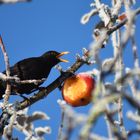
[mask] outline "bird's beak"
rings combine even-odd
[[[70,61],[60,58],[60,57],[64,55],[70,53],[66,51],[67,52],[62,52],[58,55],[57,56],[58,59],[62,62],[68,62]]]

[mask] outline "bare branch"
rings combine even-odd
[[[10,68],[9,59],[5,48],[1,35],[0,38],[0,44],[2,52],[4,56],[5,65],[6,69],[6,75],[9,76],[10,76]],[[4,104],[6,105],[8,102],[9,97],[11,93],[11,86],[10,82],[7,81],[6,92],[5,90]]]

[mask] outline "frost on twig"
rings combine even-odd
[[[32,113],[34,114],[28,115],[28,108],[25,109],[21,111],[16,112],[16,116],[14,116],[14,121],[13,121],[11,116],[10,122],[11,122],[12,120],[13,124],[12,122],[13,127],[19,131],[20,131],[25,135],[26,139],[33,139],[37,138],[38,139],[42,139],[45,135],[46,134],[50,134],[51,132],[51,128],[49,126],[41,127],[42,126],[36,127],[34,126],[34,122],[37,121],[45,120],[45,121],[50,119],[44,112],[36,111]],[[4,135],[7,138],[9,138],[9,128],[11,123],[8,123],[10,124],[5,128]]]
[[[100,2],[100,0],[95,0],[95,5],[98,10],[99,8],[99,16],[104,23],[105,23],[105,27],[108,25],[111,20],[111,12],[108,6],[109,5],[106,5]]]
[[[6,75],[9,76],[10,76],[10,67],[8,55],[5,48],[1,35],[0,37],[0,45],[4,58],[6,70]],[[9,81],[6,82],[6,87],[4,99],[4,105],[5,107],[8,103],[9,97],[11,93],[11,85]]]
[[[34,79],[30,80],[19,80],[21,79],[16,76],[8,76],[2,73],[0,73],[0,80],[2,80],[4,82],[8,82],[16,84],[24,84],[31,83],[38,84],[44,82],[46,79],[47,78],[43,78],[39,80]]]
[[[83,16],[81,19],[81,23],[84,24],[85,24],[89,21],[91,17],[98,13],[98,10],[97,9],[93,9],[88,13],[87,13],[84,15]]]
[[[15,3],[20,2],[30,2],[32,0],[0,0],[0,4]]]

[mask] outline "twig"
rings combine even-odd
[[[132,38],[132,47],[134,59],[134,66],[135,68],[139,68],[139,61],[138,52],[136,44],[134,37],[133,35]]]
[[[117,32],[113,32],[112,37],[112,42],[114,50],[114,56],[115,58],[118,54],[118,59],[116,60],[115,69],[115,77],[114,82],[115,82],[121,77],[123,77],[123,68],[124,70],[123,65],[122,53],[121,40],[121,35],[120,30],[115,31]],[[123,135],[124,138],[127,139],[127,135],[124,125],[123,118],[123,114],[122,110],[123,106],[122,98],[119,98],[118,101],[118,120],[119,124],[118,122],[119,125],[118,125],[120,129],[120,131]],[[118,84],[116,84],[116,86],[117,90],[122,91],[122,85]]]
[[[58,100],[58,104],[60,105],[61,109],[63,112],[62,116],[62,120],[59,131],[59,140],[69,140],[71,138],[73,130],[74,130],[74,128],[83,123],[85,123],[86,119],[87,121],[87,116],[80,113],[76,113],[73,109],[73,108],[66,104],[67,103],[63,100]],[[61,130],[64,129],[63,131]],[[64,130],[64,134],[63,132]]]
[[[121,77],[117,79],[116,84],[120,84],[121,85],[129,83],[129,79],[134,78],[132,77],[136,76],[140,77],[140,68],[138,69],[134,69],[136,68],[129,70],[128,72]]]
[[[90,140],[111,140],[113,139],[109,139],[105,137],[95,134],[91,133],[89,137]]]
[[[117,137],[118,140],[127,140],[126,136],[123,135],[122,133],[119,132],[118,128],[116,127],[116,125],[115,125],[115,121],[113,120],[113,116],[114,114],[112,114],[112,112],[108,112],[108,111],[106,113],[112,129],[112,131],[114,136],[114,140]],[[114,112],[113,112],[114,113]]]
[[[13,4],[19,2],[30,2],[32,0],[0,0],[0,4],[4,4],[11,3]]]
[[[132,45],[132,49],[134,60],[134,68],[139,69],[139,62],[138,53],[136,52],[138,52],[135,40],[134,35],[134,33],[131,37]],[[134,92],[132,92],[134,97],[135,96],[136,96],[139,85],[139,77],[137,76],[135,76],[136,82],[135,80],[135,84],[134,81],[130,80],[132,81],[132,83],[133,86],[132,86],[134,89],[133,88]]]
[[[130,111],[128,112],[127,113],[127,117],[131,120],[132,120],[137,123],[140,124],[140,116],[137,114]]]
[[[92,9],[91,11],[82,16],[81,21],[82,24],[86,24],[90,19],[90,18],[98,13],[98,10],[96,9]]]
[[[63,134],[64,120],[65,113],[62,109],[61,118],[61,120],[58,132],[58,140],[62,140],[63,138],[63,136],[62,138]]]
[[[16,84],[25,84],[30,83],[28,84],[32,83],[37,84],[44,82],[46,79],[47,78],[43,78],[38,80],[34,79],[30,80],[19,80],[21,79],[16,76],[8,76],[4,75],[6,74],[0,73],[0,80],[5,81],[3,82],[8,82]]]
[[[0,35],[0,44],[2,51],[2,52],[4,56],[5,65],[6,69],[6,75],[9,76],[10,76],[10,68],[9,59],[5,48],[4,44],[2,40],[2,38]],[[7,103],[8,105],[8,100],[11,93],[11,86],[10,82],[7,81],[6,83],[7,83],[5,94],[4,101],[5,106]]]
[[[111,126],[110,121],[107,115],[104,116],[106,117],[104,117],[106,122],[108,135],[109,139],[112,139],[113,137],[113,136],[112,133],[113,135],[112,128],[112,124]]]
[[[11,116],[9,125],[7,126],[5,132],[6,130],[5,134],[7,135],[5,135],[7,139],[12,139],[12,133],[14,126],[13,128],[16,118],[16,116],[17,114],[15,109],[13,112],[13,115]]]
[[[71,117],[67,117],[67,123],[66,134],[64,138],[62,139],[65,140],[70,140],[70,138],[71,138],[74,127],[73,124],[73,118]]]
[[[110,9],[107,7],[108,6],[100,2],[100,0],[95,0],[95,5],[96,7],[99,11],[99,15],[102,21],[104,21],[105,25],[105,27],[108,25],[111,20],[110,14],[109,11],[106,11]]]
[[[118,15],[121,7],[122,5],[122,0],[113,0],[113,4],[111,5],[115,5],[113,7],[112,15]]]

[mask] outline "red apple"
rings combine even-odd
[[[92,75],[85,73],[80,73],[78,74],[73,76],[65,80],[62,90],[62,94],[65,101],[72,106],[76,107],[81,106],[83,106],[89,104],[91,100],[92,96],[92,92],[95,88],[95,81]]]

